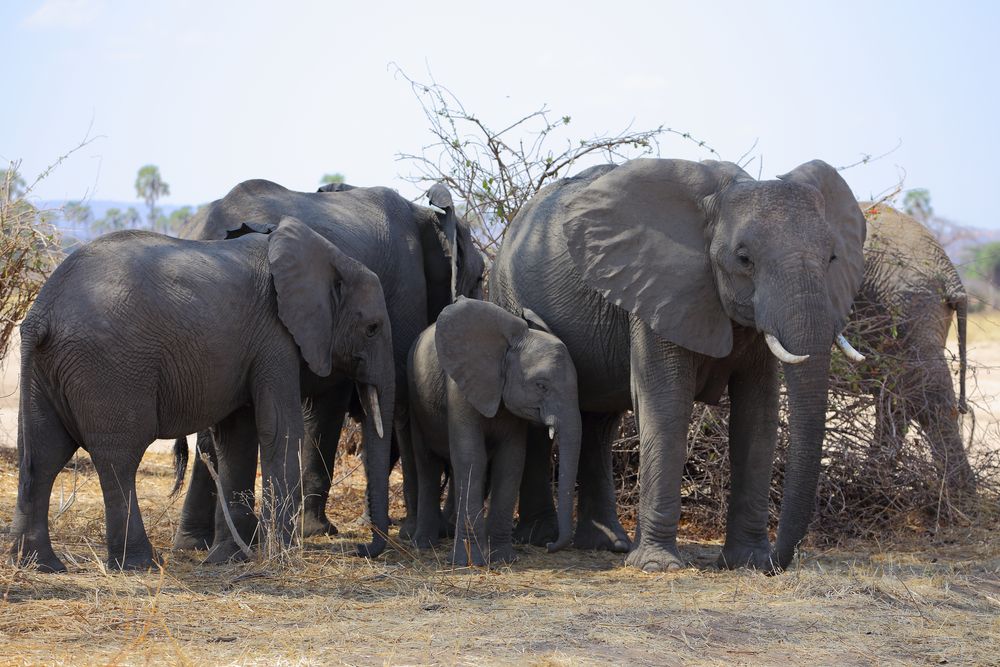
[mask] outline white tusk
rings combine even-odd
[[[548,433],[550,440],[554,440],[555,438],[555,430],[554,426],[549,426]]]
[[[368,385],[368,396],[373,414],[373,421],[374,421],[377,434],[380,438],[384,437],[382,418],[377,390],[374,385]]]
[[[436,213],[441,215],[445,215],[447,213],[446,210],[436,206],[432,204],[428,204],[428,208],[429,208]]]
[[[769,333],[765,333],[765,340],[772,353],[782,362],[790,364],[797,364],[806,361],[810,355],[799,355],[793,354],[786,350],[775,336]]]
[[[865,356],[860,353],[851,345],[843,334],[839,334],[836,339],[836,344],[842,351],[847,358],[852,361],[858,363],[865,361]]]

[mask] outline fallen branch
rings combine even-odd
[[[199,456],[201,460],[205,465],[216,486],[218,497],[218,501],[221,507],[227,525],[234,540],[244,554],[248,558],[252,557],[252,552],[249,546],[244,542],[239,534],[228,508],[223,488],[219,477],[208,455],[199,449]]]

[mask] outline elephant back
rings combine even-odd
[[[884,204],[861,204],[868,220],[868,234],[865,245],[866,272],[863,290],[875,291],[883,298],[889,298],[891,293],[911,299],[920,295],[932,296],[939,301],[950,303],[957,297],[966,293],[953,263],[932,232],[914,218]]]

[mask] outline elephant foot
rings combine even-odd
[[[339,531],[336,526],[329,521],[324,512],[318,514],[304,513],[302,517],[302,537],[309,537],[321,535],[331,536],[337,535]]]
[[[753,543],[739,543],[731,544],[727,542],[719,556],[717,564],[720,569],[734,569],[744,567],[765,572],[774,572],[775,566],[772,560],[770,544],[765,539],[763,542]]]
[[[479,546],[470,540],[456,540],[454,549],[449,561],[454,567],[486,567],[488,563]]]
[[[210,548],[214,538],[214,532],[188,532],[180,529],[175,536],[173,544],[173,549],[178,550],[206,550]]]
[[[575,532],[573,542],[575,548],[587,550],[605,550],[617,553],[627,553],[631,547],[631,541],[617,518],[600,520],[596,518],[587,518],[581,517],[578,521]],[[556,541],[557,533],[551,541]]]
[[[405,542],[413,539],[413,537],[417,532],[417,521],[416,517],[406,516],[400,523],[398,534],[399,539]]]
[[[681,559],[675,545],[666,545],[640,541],[639,545],[631,551],[626,559],[626,565],[640,569],[645,572],[663,572],[680,569],[685,565]]]
[[[157,568],[162,564],[160,558],[150,550],[133,554],[127,552],[124,558],[117,556],[112,556],[107,559],[106,564],[108,569],[112,569],[124,571],[146,571]]]
[[[442,517],[439,526],[439,537],[444,538],[454,538],[456,534],[454,519],[449,520]]]
[[[57,557],[53,556],[52,557],[44,560],[39,559],[35,563],[35,567],[39,572],[46,573],[62,573],[67,571],[66,566]]]
[[[535,518],[528,518],[520,517],[513,530],[512,539],[515,544],[528,544],[536,546],[544,546],[558,539],[558,524],[556,516],[553,514]]]
[[[490,554],[490,565],[508,565],[513,563],[519,558],[512,544],[507,544],[491,548]]]
[[[10,563],[18,567],[33,567],[38,571],[44,573],[59,573],[66,572],[67,568],[50,548],[45,554],[26,550],[23,553],[33,554],[29,556],[23,556],[17,553],[11,553]]]
[[[242,562],[248,560],[248,557],[236,543],[231,540],[215,543],[204,561],[205,564],[221,564],[229,562]]]
[[[437,534],[432,534],[432,532],[418,529],[411,540],[414,545],[415,546],[420,549],[430,549],[439,545],[439,538]]]

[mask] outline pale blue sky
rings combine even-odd
[[[859,198],[891,188],[905,172],[905,187],[929,187],[937,212],[963,224],[998,228],[994,161],[1000,147],[1000,44],[1000,3],[986,2],[526,2],[210,2],[202,0],[151,3],[116,0],[5,0],[0,7],[0,44],[6,59],[0,119],[0,159],[23,159],[23,171],[31,177],[90,131],[101,138],[65,162],[35,193],[44,198],[134,199],[132,183],[141,164],[156,163],[173,190],[166,203],[198,203],[219,197],[242,179],[265,177],[297,189],[313,189],[324,172],[341,171],[354,183],[392,185],[411,197],[417,191],[397,177],[407,166],[394,160],[396,152],[414,152],[429,141],[425,120],[408,86],[386,67],[392,61],[418,79],[429,69],[474,111],[499,125],[546,102],[557,114],[571,114],[577,135],[666,124],[705,139],[727,159],[737,160],[756,141],[766,178],[818,157],[838,166],[902,145],[884,160],[843,173]],[[710,156],[670,137],[662,143],[662,155],[701,159]]]

